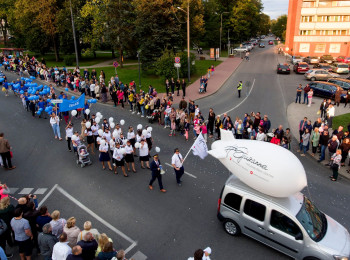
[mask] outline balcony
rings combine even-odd
[[[350,27],[350,22],[309,22],[307,23],[300,23],[299,28],[301,30],[348,30]]]
[[[350,36],[294,36],[294,42],[322,42],[327,43],[325,42],[335,43],[339,43],[346,42],[346,43],[350,42]]]
[[[350,7],[323,7],[325,8],[320,7],[318,8],[301,8],[301,14],[302,16],[319,15],[350,15]]]

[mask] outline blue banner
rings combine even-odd
[[[63,99],[63,103],[59,104],[59,112],[62,112],[74,110],[80,108],[84,108],[85,102],[85,94],[83,94],[77,99],[71,100]]]

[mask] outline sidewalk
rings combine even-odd
[[[317,112],[321,103],[323,99],[321,98],[313,97],[313,103],[311,107],[308,107],[304,104],[291,103],[287,109],[287,116],[292,135],[299,141],[299,124],[302,119],[306,117],[314,123],[319,116]],[[335,116],[345,114],[350,112],[349,107],[344,108],[344,104],[342,102],[339,107],[335,107]],[[350,179],[350,175],[345,171],[349,168],[347,165],[347,160],[346,163],[346,167],[340,167],[339,174],[343,177]],[[312,158],[318,161],[320,153],[316,153],[314,157],[311,154],[311,146],[307,153],[311,159]],[[326,160],[322,162],[323,165],[327,164],[329,161],[328,149],[326,149]],[[330,130],[330,135],[332,134],[333,130],[334,129]],[[344,126],[344,130],[345,130],[347,126]],[[331,173],[330,169],[328,173]]]
[[[203,98],[216,93],[235,71],[241,63],[242,59],[238,57],[230,58],[225,59],[222,63],[215,68],[214,76],[213,74],[208,81],[207,92],[205,93],[199,93],[200,79],[197,80],[186,88],[186,95],[185,99],[194,101],[198,99]],[[178,104],[182,98],[182,91],[180,91],[180,96],[174,95],[174,104]]]

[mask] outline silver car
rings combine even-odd
[[[247,52],[248,50],[249,49],[245,46],[241,46],[243,47],[238,47],[234,49],[234,51],[239,53],[240,52]]]
[[[335,63],[331,65],[333,73],[334,72],[340,74],[348,74],[349,72],[349,65],[345,63]]]
[[[334,73],[332,73],[326,70],[322,69],[313,69],[308,71],[304,74],[304,75],[306,79],[313,81],[318,80],[322,80],[326,81],[330,78],[336,77],[335,78],[339,77],[339,75]]]
[[[224,224],[224,228],[227,233],[234,236],[238,235],[242,233],[255,239],[295,259],[310,260],[348,260],[350,253],[350,236],[348,231],[340,224],[330,217],[319,211],[312,201],[300,193],[284,198],[276,198],[261,193],[249,187],[243,183],[235,176],[231,176],[227,181],[221,193],[218,203],[218,217]]]

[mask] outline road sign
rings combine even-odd
[[[116,60],[114,63],[113,61],[113,65],[116,69],[119,65],[117,61]]]
[[[179,68],[181,67],[181,63],[174,63],[174,67]]]
[[[175,57],[175,63],[180,63],[180,57]]]
[[[55,99],[51,100],[51,103],[60,104],[58,103],[63,103],[63,100],[61,99]]]

